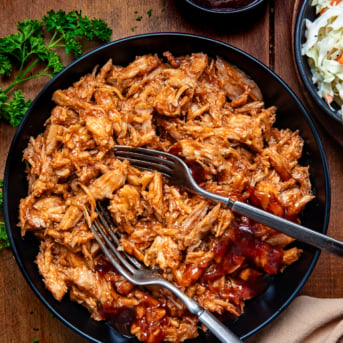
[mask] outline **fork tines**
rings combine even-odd
[[[90,229],[93,233],[96,240],[100,246],[105,255],[119,272],[130,281],[130,274],[128,271],[132,273],[135,271],[135,268],[141,269],[141,264],[133,258],[125,253],[118,250],[118,247],[120,247],[120,243],[119,239],[116,234],[116,230],[111,223],[111,219],[109,215],[102,205],[98,203],[97,206],[96,211],[98,215],[98,218],[94,220],[92,225]],[[125,257],[122,255],[125,254]]]
[[[156,170],[162,173],[168,177],[170,177],[173,171],[174,161],[170,160],[170,155],[162,151],[151,150],[139,147],[133,147],[116,145],[114,149],[115,154],[117,158],[122,160],[127,159],[131,164],[144,169],[152,170]]]

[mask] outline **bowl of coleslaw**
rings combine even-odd
[[[297,67],[298,75],[308,93],[310,105],[314,105],[312,113],[323,127],[343,146],[342,124],[343,126],[343,39],[343,0],[306,0],[301,4],[295,25],[294,36],[294,51],[295,63]]]

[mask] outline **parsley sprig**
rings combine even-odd
[[[7,247],[9,247],[9,242],[5,228],[5,226],[4,222],[0,221],[0,249]],[[3,190],[2,192],[3,186],[3,180],[0,180],[0,210],[2,210],[3,202]]]
[[[0,88],[0,119],[6,120],[13,126],[17,126],[26,112],[32,101],[31,99],[26,100],[21,89],[13,90],[18,85],[31,79],[46,76],[51,78],[64,68],[60,55],[56,51],[57,48],[64,48],[65,54],[70,54],[77,58],[83,54],[81,40],[96,40],[104,42],[109,41],[112,31],[102,19],[91,19],[82,15],[81,11],[73,11],[66,13],[60,9],[58,12],[51,10],[43,17],[41,21],[33,19],[27,19],[17,23],[18,32],[0,39],[0,74],[7,78],[16,73],[13,81],[4,89]],[[35,68],[39,63],[44,65],[37,73]],[[49,35],[47,43],[47,37]]]

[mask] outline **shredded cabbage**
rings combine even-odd
[[[305,36],[306,40],[302,47],[301,54],[308,57],[308,62],[312,72],[312,82],[316,85],[319,96],[323,98],[332,110],[336,111],[332,105],[334,101],[340,108],[337,113],[343,117],[343,1],[339,0],[313,0],[311,5],[316,7],[316,12],[319,16],[312,22],[307,19],[306,24]]]

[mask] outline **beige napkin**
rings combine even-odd
[[[246,340],[245,343],[334,343],[343,342],[343,299],[324,299],[305,296],[299,296],[275,319],[269,324],[256,334]]]

